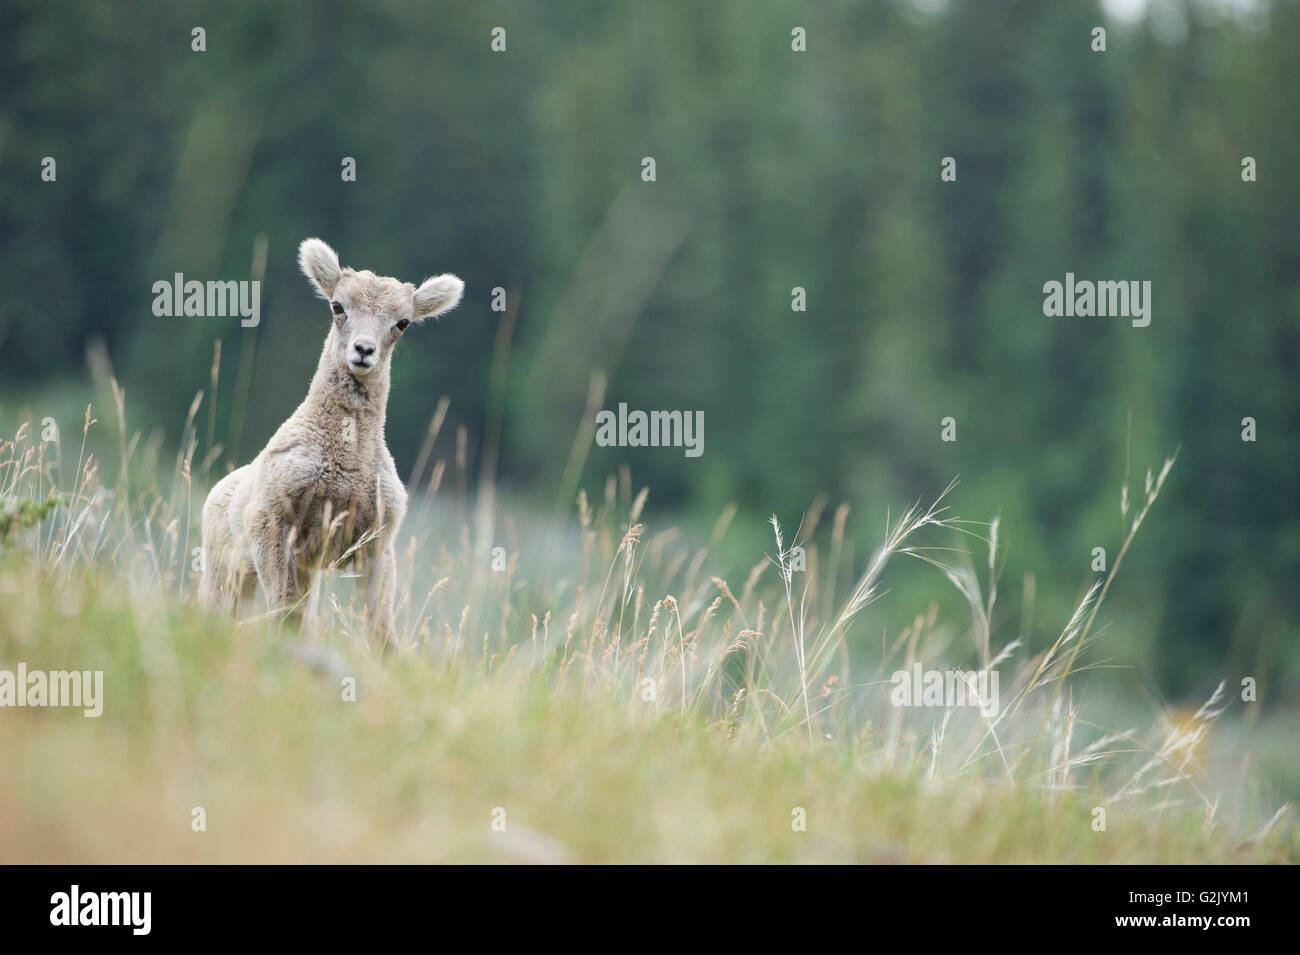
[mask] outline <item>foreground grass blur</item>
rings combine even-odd
[[[382,659],[345,651],[335,660],[304,658],[296,641],[259,626],[239,631],[168,599],[90,575],[54,582],[22,563],[0,570],[0,598],[9,609],[0,625],[0,654],[35,667],[77,666],[106,672],[107,701],[102,718],[85,719],[78,710],[10,710],[1,718],[0,858],[7,862],[323,861],[977,862],[1113,862],[1272,861],[1298,857],[1294,827],[1276,827],[1270,838],[1245,842],[1223,828],[1208,829],[1198,812],[1111,808],[1106,832],[1091,831],[1091,794],[1069,792],[1055,799],[1039,787],[870,768],[876,743],[870,737],[810,744],[797,734],[762,742],[598,689],[586,694],[557,692],[536,674],[503,668],[485,676],[477,665],[453,668],[418,654]],[[340,673],[356,676],[357,702],[342,702]],[[792,831],[794,807],[806,810],[807,832]],[[206,811],[206,832],[191,831],[193,808]],[[490,827],[496,807],[505,809],[505,832]]]
[[[1300,834],[1288,811],[1228,814],[1198,767],[1225,697],[1154,730],[1104,729],[1072,699],[1069,680],[1089,654],[1097,611],[1120,561],[1038,653],[1001,636],[996,606],[997,527],[951,519],[942,505],[911,509],[894,522],[866,568],[841,587],[842,519],[836,514],[824,557],[812,541],[819,515],[806,518],[797,552],[774,520],[777,550],[731,584],[707,547],[690,547],[675,529],[651,535],[643,523],[646,499],[623,473],[594,505],[582,494],[570,532],[497,521],[490,488],[458,532],[441,531],[431,508],[413,507],[404,535],[400,649],[381,655],[357,636],[365,630],[345,575],[326,567],[309,602],[305,635],[263,618],[236,624],[201,613],[191,602],[199,494],[191,485],[195,401],[170,488],[151,482],[158,463],[134,458],[138,443],[121,424],[116,487],[102,487],[95,459],[83,451],[66,486],[26,430],[0,448],[0,496],[10,513],[55,494],[54,513],[15,520],[0,566],[0,668],[103,670],[104,715],[89,720],[77,709],[0,709],[0,860],[59,862],[245,861],[828,862],[1239,862],[1300,860]],[[887,567],[910,556],[935,566],[937,586],[955,585],[970,605],[970,621],[950,626],[925,613],[888,634],[875,655],[848,636],[878,597]],[[918,664],[1004,672],[1001,711],[987,720],[962,709],[889,707],[886,674]],[[1158,495],[1170,463],[1134,499],[1128,545]],[[411,483],[435,498],[443,467],[437,462]],[[980,548],[990,571],[983,581],[970,558]]]

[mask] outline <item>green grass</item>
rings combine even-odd
[[[646,495],[621,474],[594,506],[582,494],[568,528],[534,526],[501,505],[471,530],[455,508],[437,511],[438,477],[403,529],[399,650],[382,654],[367,644],[349,580],[328,567],[309,603],[305,636],[262,617],[238,625],[195,608],[190,557],[202,495],[190,485],[194,405],[175,468],[136,458],[119,403],[115,486],[101,487],[96,459],[83,449],[70,482],[58,480],[64,448],[37,446],[25,433],[0,447],[0,499],[43,502],[53,487],[60,505],[38,523],[14,527],[0,560],[0,668],[103,670],[106,700],[97,720],[70,709],[0,709],[0,861],[83,862],[257,861],[816,862],[1279,862],[1300,860],[1300,829],[1277,805],[1244,806],[1203,770],[1225,700],[1179,714],[1154,714],[1152,729],[1111,728],[1073,697],[1071,685],[1097,646],[1093,625],[1114,569],[1031,655],[1005,635],[996,599],[997,527],[956,520],[940,505],[906,511],[859,575],[839,566],[843,527],[800,529],[808,567],[799,571],[778,527],[774,556],[736,574],[673,528],[651,533],[645,525]],[[883,677],[915,662],[1003,670],[1002,713],[990,722],[953,709],[889,707]],[[945,623],[926,610],[901,625],[878,615],[887,573],[910,557],[967,598],[970,620]],[[1136,531],[1157,498],[1166,468],[1126,516]],[[491,545],[509,541],[507,571],[492,571]],[[1106,809],[1106,830],[1094,830],[1095,808]],[[192,829],[194,808],[204,809],[206,829]]]
[[[0,594],[11,611],[0,625],[0,650],[35,667],[104,669],[107,701],[103,717],[90,720],[71,710],[12,710],[0,719],[5,784],[0,790],[0,859],[7,861],[117,862],[224,861],[1080,862],[1274,861],[1297,856],[1294,827],[1281,827],[1270,840],[1244,843],[1223,829],[1208,832],[1198,812],[1111,807],[1106,832],[1093,832],[1089,793],[1049,795],[1036,787],[875,769],[872,737],[810,743],[796,733],[768,743],[609,692],[559,693],[525,669],[454,669],[416,655],[379,660],[357,652],[312,666],[289,649],[298,643],[267,628],[240,631],[184,606],[89,575],[55,582],[21,561],[0,571]],[[342,675],[358,680],[357,702],[342,701]],[[192,809],[206,810],[206,832],[191,831]],[[806,810],[807,831],[792,830],[794,808]],[[506,831],[491,830],[495,808],[505,808]]]

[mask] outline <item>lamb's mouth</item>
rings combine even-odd
[[[374,364],[368,360],[362,359],[351,359],[348,363],[349,368],[353,374],[364,376],[368,374],[373,370]]]

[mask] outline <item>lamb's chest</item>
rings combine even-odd
[[[360,469],[353,470],[331,464],[321,467],[315,480],[303,489],[298,510],[302,517],[303,537],[309,551],[319,554],[326,539],[330,540],[330,552],[336,555],[376,528],[377,494],[374,474]]]

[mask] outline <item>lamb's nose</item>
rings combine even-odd
[[[376,351],[375,346],[359,340],[354,343],[354,348],[360,357],[364,358],[368,357]]]

